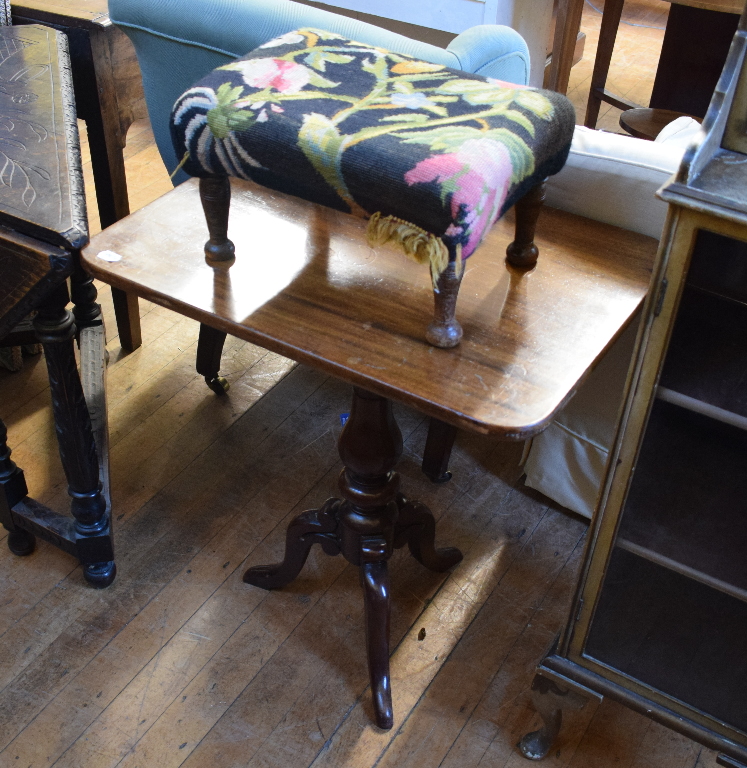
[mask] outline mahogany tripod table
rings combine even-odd
[[[206,234],[196,180],[192,180],[96,236],[82,255],[89,270],[98,278],[213,327],[329,373],[354,385],[352,413],[340,437],[340,497],[296,518],[288,528],[285,559],[280,565],[249,568],[244,581],[267,588],[282,587],[299,574],[311,546],[318,542],[327,554],[341,554],[360,568],[366,608],[367,651],[377,725],[390,729],[393,721],[389,683],[389,600],[387,562],[394,548],[408,544],[413,555],[427,567],[442,571],[462,559],[459,551],[434,549],[435,521],[427,507],[402,495],[394,467],[402,450],[402,438],[392,415],[390,400],[398,400],[452,425],[520,440],[540,432],[572,394],[576,386],[634,314],[647,291],[656,244],[652,239],[550,209],[543,212],[538,229],[539,263],[531,273],[515,270],[504,263],[505,247],[512,238],[511,222],[500,222],[467,264],[459,301],[465,337],[456,349],[440,350],[426,343],[422,327],[432,311],[432,289],[427,270],[386,247],[371,249],[365,241],[365,221],[234,179],[229,235],[237,247],[235,261],[208,265],[202,252]]]
[[[96,587],[107,587],[115,577],[108,486],[107,429],[104,384],[105,362],[104,330],[93,281],[80,267],[80,248],[89,241],[73,94],[65,36],[53,30],[36,26],[0,27],[0,122],[3,128],[0,143],[0,344],[42,343],[48,369],[54,417],[61,459],[68,483],[72,516],[60,515],[29,497],[22,471],[11,461],[4,424],[0,419],[0,522],[8,531],[8,547],[18,556],[32,553],[37,536],[78,557],[87,580]],[[75,337],[79,339],[82,374],[79,378],[74,349]],[[33,322],[19,330],[19,323],[34,312]],[[69,311],[68,277],[72,286],[73,313]]]

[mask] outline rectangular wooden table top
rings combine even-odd
[[[100,26],[107,26],[111,24],[108,14],[108,0],[11,0],[12,15],[24,16],[30,13],[34,19],[51,23],[63,23],[67,25],[87,27]]]
[[[505,249],[513,234],[512,221],[499,221],[478,251],[468,260],[456,312],[465,336],[457,349],[437,349],[425,342],[424,331],[434,312],[429,270],[388,247],[372,249],[365,241],[365,221],[234,179],[229,234],[236,246],[236,261],[231,267],[209,267],[202,251],[207,232],[195,179],[190,181],[97,235],[82,255],[95,277],[249,341],[411,406],[459,427],[521,439],[542,431],[633,314],[647,291],[656,242],[650,238],[548,208],[540,215],[537,243],[541,252],[537,268],[526,273],[505,265]]]

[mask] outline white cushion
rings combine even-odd
[[[667,211],[667,205],[655,197],[655,192],[678,170],[685,148],[666,141],[654,142],[577,126],[575,130],[568,161],[562,171],[548,180],[546,200],[547,205],[654,237],[660,237]]]
[[[684,152],[690,146],[700,133],[701,129],[701,124],[696,120],[687,116],[681,116],[664,127],[656,137],[655,143],[666,143],[668,147],[678,147]]]

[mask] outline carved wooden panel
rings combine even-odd
[[[56,247],[47,245],[11,231],[4,231],[0,240],[0,340],[4,337],[60,283],[71,274],[73,267],[73,259],[70,253]]]
[[[58,245],[79,248],[87,241],[87,226],[76,118],[66,38],[58,32],[41,26],[29,25],[18,27],[0,27],[0,221],[18,230]]]

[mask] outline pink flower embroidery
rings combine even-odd
[[[303,87],[309,83],[312,73],[307,67],[294,62],[270,58],[263,58],[236,62],[226,67],[240,71],[244,80],[249,86],[261,89],[272,88],[281,93],[291,94],[299,92]]]
[[[514,90],[535,90],[528,86],[512,83],[507,81],[503,81],[499,79],[489,77],[485,79],[492,84],[496,85],[503,88]]]
[[[451,193],[451,212],[453,220],[445,234],[462,240],[462,258],[467,258],[477,247],[498,216],[507,194],[513,172],[508,150],[500,143],[488,138],[467,140],[456,152],[430,156],[422,161],[404,175],[407,184],[437,182],[443,185],[445,193]]]

